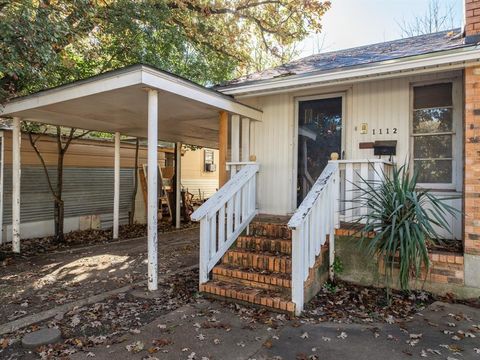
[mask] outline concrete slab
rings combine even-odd
[[[26,348],[33,349],[43,345],[53,344],[61,340],[61,333],[59,329],[55,328],[46,328],[26,334],[22,339],[22,346]]]
[[[341,359],[366,360],[396,360],[412,358],[420,358],[476,360],[480,358],[480,309],[460,305],[437,302],[410,318],[397,323],[357,324],[327,323],[313,323],[303,318],[295,321],[278,322],[279,326],[276,330],[255,322],[252,317],[235,312],[219,303],[202,300],[198,303],[186,306],[164,316],[141,328],[140,332],[128,335],[123,342],[106,347],[100,346],[72,355],[72,359],[87,359],[94,355],[96,359],[144,359],[148,358],[167,359],[253,359],[257,360],[308,359],[337,360]]]
[[[190,358],[199,359],[205,358],[212,359],[248,359],[255,353],[270,336],[274,335],[274,330],[268,330],[266,325],[252,324],[247,318],[243,319],[217,302],[213,303],[203,300],[198,303],[185,306],[160,318],[140,329],[140,333],[128,335],[122,343],[113,345],[108,348],[102,347],[89,350],[95,355],[95,359],[142,359],[149,355],[156,358],[177,360]],[[73,354],[71,359],[89,359],[92,354],[82,353]],[[128,346],[131,351],[126,350]]]
[[[256,360],[265,359],[289,359],[315,357],[324,360],[352,359],[359,360],[390,360],[405,359],[409,357],[418,358],[427,357],[449,359],[480,359],[480,341],[480,310],[460,305],[454,305],[437,302],[428,307],[425,311],[414,316],[412,320],[396,324],[374,324],[368,325],[323,323],[325,324],[306,324],[299,327],[286,326],[280,333],[270,349],[263,348],[255,356]]]

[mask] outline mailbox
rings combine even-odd
[[[374,155],[376,156],[380,156],[384,155],[389,156],[396,155],[396,149],[397,141],[395,140],[384,140],[382,141],[375,141],[373,146],[374,148]]]

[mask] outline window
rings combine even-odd
[[[452,83],[443,83],[423,86],[415,86],[413,89],[413,124],[412,128],[413,140],[413,155],[414,169],[418,171],[418,182],[426,184],[454,184],[454,141],[455,131],[453,116]]]

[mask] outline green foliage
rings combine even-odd
[[[325,282],[323,286],[323,288],[326,292],[335,293],[337,290],[337,285],[331,282]]]
[[[344,269],[344,265],[340,258],[337,255],[334,259],[332,266],[334,273],[334,274],[338,275],[342,273],[343,273]]]
[[[417,173],[411,173],[407,164],[400,167],[394,165],[391,175],[381,174],[385,181],[370,181],[362,178],[360,184],[354,183],[355,190],[360,194],[353,201],[354,207],[368,207],[368,213],[360,218],[358,222],[363,222],[361,244],[373,260],[376,256],[384,261],[387,280],[387,286],[390,286],[394,268],[399,266],[399,281],[401,288],[405,290],[409,290],[409,283],[412,278],[418,279],[422,268],[429,269],[429,261],[427,245],[427,241],[441,241],[438,234],[439,228],[451,232],[446,217],[449,213],[455,217],[457,210],[445,203],[446,198],[438,198],[425,189],[417,187]],[[371,240],[366,235],[372,232],[376,234]]]
[[[0,3],[0,103],[12,96],[22,95],[136,63],[145,63],[188,78],[202,84],[212,84],[227,80],[245,71],[258,68],[255,62],[265,65],[273,65],[286,61],[293,55],[292,45],[313,31],[321,31],[321,18],[330,5],[329,1],[291,0],[259,1],[243,0],[220,0],[215,2],[199,0],[16,0]]]

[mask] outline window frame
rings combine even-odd
[[[463,177],[462,160],[463,142],[461,137],[463,129],[462,124],[463,108],[462,79],[458,77],[447,78],[429,81],[414,82],[410,84],[409,131],[410,144],[409,148],[411,169],[414,169],[414,138],[420,136],[452,135],[452,158],[436,158],[433,160],[452,160],[452,178],[450,183],[418,183],[419,187],[435,190],[449,190],[462,191],[462,181]],[[434,133],[415,133],[413,128],[414,112],[421,109],[414,109],[414,88],[429,85],[445,84],[446,83],[452,83],[452,105],[440,107],[443,108],[452,108],[452,127],[451,131]],[[434,106],[432,109],[438,108]]]

